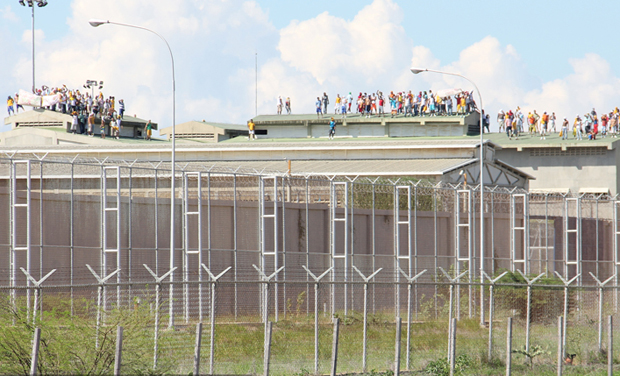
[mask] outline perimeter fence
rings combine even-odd
[[[174,371],[184,371],[189,359],[182,353],[193,350],[193,324],[216,318],[213,326],[222,325],[227,337],[237,337],[235,330],[254,333],[260,346],[263,331],[255,329],[272,319],[288,345],[301,345],[302,339],[286,337],[288,323],[306,323],[315,316],[314,302],[320,325],[327,326],[336,315],[355,324],[364,308],[386,329],[402,316],[407,324],[458,317],[489,326],[489,307],[494,307],[497,320],[510,316],[532,325],[530,333],[555,331],[553,324],[559,315],[570,318],[565,327],[585,328],[599,322],[598,316],[618,311],[618,197],[606,195],[577,195],[554,193],[532,193],[509,187],[485,187],[483,206],[478,186],[450,185],[405,179],[342,178],[331,176],[294,176],[273,171],[221,170],[203,162],[179,162],[172,199],[170,164],[138,161],[84,160],[61,161],[25,154],[16,154],[0,161],[0,224],[0,286],[6,295],[12,323],[19,312],[25,323],[62,312],[96,322],[90,328],[110,328],[104,313],[137,311],[145,315],[144,335],[159,337],[159,328],[176,328],[160,334],[172,340],[154,350],[155,357],[164,349],[180,359]],[[260,357],[253,357],[250,366],[237,369],[222,356],[220,373],[251,373],[260,368]],[[520,286],[498,286],[494,305],[489,296],[490,279],[500,284],[516,283]],[[292,364],[284,348],[274,361],[281,355],[283,367]],[[531,287],[532,299],[527,299],[527,283],[539,277]],[[480,222],[484,223],[484,247],[481,251]],[[315,280],[321,276],[319,294],[314,293]],[[298,369],[305,368],[312,359],[303,358]],[[385,358],[376,364],[378,369],[387,369]],[[361,370],[352,356],[351,370]]]
[[[574,366],[587,372],[604,369],[609,343],[607,316],[614,314],[615,286],[581,287],[559,284],[557,279],[540,279],[528,285],[527,279],[508,274],[491,284],[458,282],[450,272],[441,280],[394,284],[379,273],[367,282],[268,282],[258,279],[241,282],[198,282],[174,283],[174,290],[190,292],[192,299],[188,317],[179,317],[170,328],[168,292],[173,285],[169,282],[26,287],[0,289],[0,352],[2,373],[28,373],[33,327],[41,328],[43,345],[38,361],[40,373],[111,373],[114,359],[115,333],[117,326],[124,326],[122,373],[191,374],[198,358],[203,374],[225,375],[238,374],[263,374],[266,363],[272,375],[329,374],[333,363],[334,318],[340,321],[337,360],[337,373],[408,370],[414,373],[428,369],[429,365],[450,357],[449,323],[458,319],[454,356],[468,359],[475,364],[491,363],[501,370],[508,355],[506,321],[513,319],[511,348],[517,352],[512,355],[513,372],[530,368],[527,355],[535,358],[534,367],[552,368],[557,358],[558,338],[563,339],[562,354],[574,354]],[[481,289],[485,291],[489,316],[481,327],[477,317],[468,317],[469,300],[478,299]],[[341,310],[331,313],[329,307],[333,293],[346,289],[351,293],[348,315]],[[277,310],[272,302],[276,286],[291,297]],[[197,335],[195,326],[202,325],[200,340],[201,355],[196,358]],[[400,290],[404,304],[396,311],[393,305]],[[556,325],[558,317],[566,318],[560,334]],[[235,291],[238,297],[237,312],[232,308]],[[26,301],[28,288],[32,293],[30,309]],[[401,331],[396,330],[402,319]]]

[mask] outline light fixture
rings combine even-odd
[[[93,27],[97,27],[101,25],[109,22],[108,20],[92,19],[90,21],[89,19],[89,24]]]
[[[173,271],[175,260],[175,180],[176,176],[175,135],[176,111],[176,89],[175,76],[174,59],[171,48],[165,38],[151,29],[136,25],[108,21],[110,20],[90,19],[89,24],[93,27],[97,27],[103,24],[111,24],[144,30],[156,35],[165,43],[170,54],[172,73],[172,132],[171,143],[172,141],[171,166],[170,203],[170,266]],[[170,278],[169,295],[170,301],[174,301],[174,273],[170,272]],[[169,304],[169,327],[174,328],[174,304]]]
[[[484,281],[485,243],[484,228],[484,173],[485,169],[484,156],[483,121],[482,113],[483,109],[482,97],[480,91],[474,82],[461,74],[436,70],[424,68],[411,67],[410,70],[413,74],[418,74],[424,72],[438,73],[439,74],[459,77],[468,81],[474,86],[479,98],[479,106],[480,114],[479,118],[480,154],[480,169],[479,180],[480,202],[480,227],[479,225],[480,240],[479,244],[480,250],[480,280]],[[481,324],[484,323],[484,290],[481,286],[480,294],[481,292],[480,307]],[[466,177],[465,171],[462,171],[464,177]],[[469,278],[473,278],[472,273]]]
[[[31,7],[32,17],[32,92],[36,94],[35,83],[35,6],[35,1],[38,7],[44,7],[48,4],[47,0],[18,0],[18,3],[22,6],[26,6]]]

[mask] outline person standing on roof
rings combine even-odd
[[[249,132],[248,130],[249,135],[248,140],[256,140],[255,129],[255,124],[253,121],[253,119],[251,119],[247,124]]]
[[[352,93],[350,91],[347,98],[348,102],[348,111],[350,114],[351,110],[351,105],[353,101]]]
[[[285,107],[288,115],[292,114],[291,113],[291,104],[290,97],[288,97],[286,98]]]
[[[574,123],[574,127],[577,140],[582,140],[582,122],[580,117],[579,114],[577,114]]]
[[[152,130],[152,125],[151,120],[148,120],[148,121],[144,128],[145,135],[145,139],[149,141],[151,140]],[[102,122],[103,124],[103,121]]]
[[[76,134],[79,122],[78,119],[78,113],[75,111],[74,110],[71,114],[72,118],[71,133]]]
[[[499,128],[499,132],[501,133],[503,129],[504,125],[505,115],[504,111],[500,109],[497,116],[497,120]]]
[[[562,140],[568,140],[568,133],[569,123],[567,119],[568,118],[564,118],[562,125],[561,131],[562,133]]]
[[[119,115],[121,119],[124,117],[125,108],[125,104],[123,99],[120,99],[119,102]]]
[[[88,127],[87,131],[88,135],[92,137],[94,133],[94,124],[95,116],[94,112],[91,112],[88,118]]]
[[[322,98],[322,99],[324,110],[323,108],[323,113],[326,114],[327,112],[327,107],[329,103],[329,98],[325,91]]]
[[[547,127],[548,129],[549,115],[546,113],[548,112],[544,112],[542,117],[541,120],[541,125],[540,130],[541,140],[545,140],[546,139]]]
[[[322,116],[323,112],[322,114],[321,100],[318,96],[317,99],[316,104],[315,102],[316,108],[317,118],[323,117]]]
[[[13,108],[14,101],[12,97],[10,96],[8,96],[7,103],[7,108],[8,114],[10,117],[12,112],[14,115],[14,106]]]
[[[332,117],[329,124],[330,130],[329,128],[329,133],[328,138],[332,141],[335,135],[335,130],[336,124],[334,118]]]
[[[337,96],[335,104],[335,114],[339,114],[338,113],[340,109],[341,102],[341,98],[338,93]]]
[[[80,111],[80,113],[78,117],[79,126],[80,130],[80,134],[84,134],[86,133],[85,129],[87,120],[87,118],[85,114],[85,111]]]
[[[277,114],[280,115],[282,114],[283,104],[281,96],[279,96],[277,102]]]

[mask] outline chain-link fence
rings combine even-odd
[[[270,349],[269,366],[271,375],[329,373],[332,365],[333,319],[340,318],[338,372],[349,373],[376,370],[394,370],[396,358],[395,338],[397,317],[401,317],[402,325],[399,357],[402,370],[421,371],[437,360],[448,357],[448,328],[451,317],[458,319],[455,356],[467,356],[475,363],[489,363],[501,370],[507,355],[506,326],[508,317],[513,319],[512,335],[513,365],[543,366],[556,363],[558,340],[563,341],[563,354],[573,354],[572,366],[581,367],[584,373],[605,368],[608,345],[607,316],[614,314],[615,286],[583,287],[549,283],[551,279],[533,281],[508,275],[487,284],[458,282],[449,272],[440,282],[427,277],[401,284],[378,281],[339,283],[323,281],[309,283],[260,280],[174,283],[175,291],[191,291],[192,298],[187,307],[190,316],[178,316],[173,328],[169,326],[169,282],[108,284],[35,287],[28,288],[0,289],[1,309],[0,347],[3,351],[0,369],[3,373],[19,372],[19,361],[28,361],[33,327],[43,327],[44,350],[39,361],[43,372],[110,372],[116,326],[121,325],[125,330],[123,366],[126,372],[188,374],[194,369],[197,324],[203,322],[200,363],[203,374],[263,374],[266,348]],[[480,327],[477,318],[468,318],[468,302],[479,295],[480,289],[484,289],[490,320]],[[344,291],[349,291],[351,304],[347,315],[341,310],[330,312],[331,297]],[[290,298],[278,307],[275,294],[285,290]],[[60,356],[72,357],[74,364],[60,364],[53,359]],[[559,317],[565,317],[565,331],[560,336],[556,324]],[[265,343],[267,322],[272,322],[271,342]],[[402,306],[394,307],[400,293]]]
[[[538,279],[531,285],[532,309],[523,306],[524,287],[511,287],[516,293],[497,287],[494,318],[502,321],[508,316],[531,323],[530,337],[543,330],[555,331],[557,293],[563,296],[564,283],[572,293],[560,315],[567,317],[568,334],[575,314],[585,323],[589,322],[599,286],[605,289],[605,315],[618,310],[618,202],[617,197],[528,192],[500,187],[485,187],[483,199],[477,186],[451,185],[406,179],[341,178],[322,176],[294,176],[269,171],[217,170],[201,162],[177,163],[174,197],[171,193],[170,164],[135,161],[87,160],[62,161],[17,154],[0,161],[0,223],[0,285],[13,307],[21,307],[31,321],[38,305],[40,318],[65,308],[71,318],[82,315],[98,328],[109,327],[104,318],[107,311],[135,309],[149,318],[143,333],[163,341],[155,353],[168,349],[173,354],[193,350],[193,323],[210,321],[214,285],[218,325],[232,330],[227,337],[242,338],[233,331],[263,335],[262,325],[269,316],[282,339],[295,331],[295,325],[283,329],[284,322],[314,324],[315,282],[321,276],[317,309],[322,336],[326,336],[335,314],[356,324],[364,304],[377,323],[384,322],[393,331],[394,316],[403,316],[407,324],[456,316],[489,325],[489,281],[507,270],[514,283],[526,284],[536,278],[562,285],[542,291]],[[243,370],[235,368],[235,357],[221,359],[221,373],[253,372],[259,368],[261,357],[252,355],[253,363]],[[274,363],[292,364],[283,351],[274,351]],[[312,351],[309,359],[299,360],[299,369],[313,369]],[[368,363],[387,370],[386,363],[373,363],[371,350]],[[351,354],[351,370],[360,370]],[[329,350],[322,348],[322,368]],[[301,346],[298,340],[284,342]],[[180,338],[168,343],[165,338]]]

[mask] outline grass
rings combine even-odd
[[[173,330],[165,329],[166,317],[162,317],[159,342],[158,367],[153,370],[153,312],[145,305],[108,310],[106,322],[99,332],[99,350],[95,346],[95,308],[89,300],[76,300],[74,317],[68,314],[70,305],[66,296],[47,294],[45,303],[43,319],[35,324],[43,330],[40,373],[108,374],[113,361],[115,327],[121,324],[125,329],[123,370],[128,373],[147,374],[187,374],[192,372],[195,334],[195,322],[179,325]],[[220,316],[216,325],[215,374],[262,374],[264,328],[254,316],[239,318]],[[271,368],[271,375],[309,375],[314,373],[314,318],[301,312],[291,312],[286,319],[273,324]],[[496,320],[494,336],[494,357],[489,361],[487,357],[488,328],[480,327],[478,319],[463,318],[458,322],[456,346],[460,375],[505,375],[505,320]],[[18,302],[19,309],[13,309],[7,300],[0,301],[0,374],[26,374],[29,366],[31,338],[34,327],[24,308],[23,299]],[[405,375],[444,375],[447,364],[447,317],[436,320],[415,321],[411,325],[411,371],[401,373]],[[564,375],[606,375],[606,355],[598,353],[596,323],[586,309],[580,309],[580,317],[570,317],[566,351],[577,354],[574,365],[564,367]],[[557,329],[553,322],[534,322],[531,331],[531,346],[541,350],[531,360],[521,352],[512,354],[512,375],[556,375]],[[394,364],[395,329],[393,312],[369,315],[367,375],[390,375]],[[338,372],[354,375],[362,370],[363,322],[360,312],[353,312],[349,315],[336,314],[341,320],[339,343]],[[320,373],[328,375],[331,361],[332,326],[330,317],[320,316]],[[201,371],[207,374],[209,366],[210,327],[206,324],[203,330],[201,360]],[[516,317],[513,329],[513,349],[522,349],[525,343],[525,322]],[[406,369],[406,323],[403,323],[401,348],[401,369]],[[498,307],[495,317],[506,317],[509,312]]]

